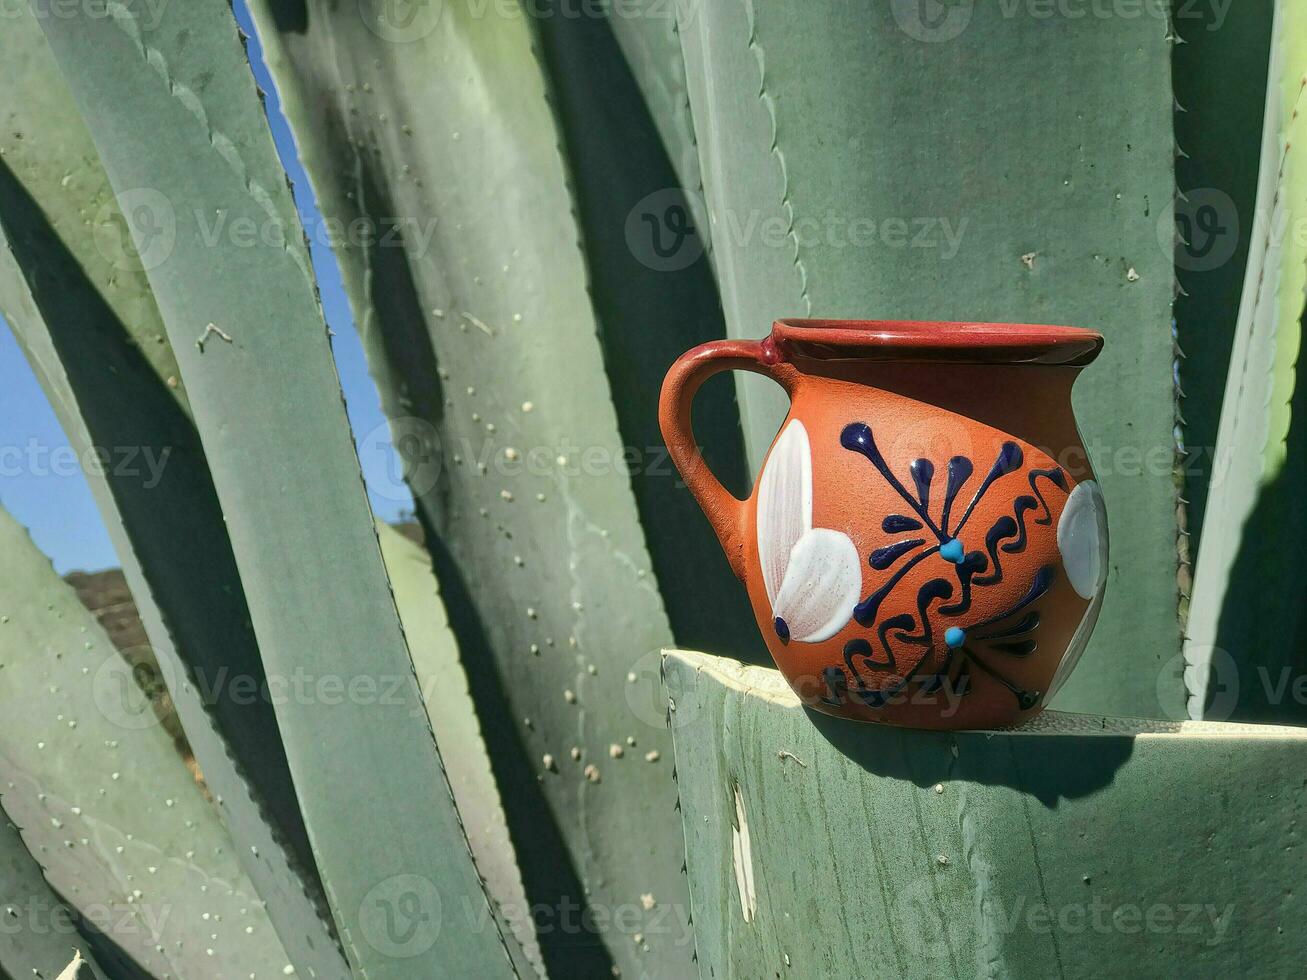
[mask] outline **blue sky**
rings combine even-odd
[[[4,465],[0,472],[0,504],[30,529],[36,544],[50,556],[61,573],[75,569],[96,570],[120,564],[84,477],[48,455],[68,442],[7,325],[0,316],[0,449],[18,448],[24,465]],[[376,390],[369,376],[361,346],[332,252],[318,244],[312,251],[326,319],[335,333],[334,350],[352,426],[356,434],[380,432],[383,438],[368,440],[369,450],[361,459],[376,514],[390,521],[412,507],[412,500],[396,490],[395,466]],[[243,0],[236,0],[236,17],[251,39],[249,54],[258,83],[268,94],[267,106],[274,138],[295,187],[300,213],[307,225],[320,225],[309,182],[300,164],[272,82],[264,66],[262,51]],[[27,451],[31,444],[41,448],[39,455]],[[20,458],[11,451],[8,459]]]

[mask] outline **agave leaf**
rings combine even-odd
[[[703,184],[692,119],[685,64],[678,32],[678,11],[693,16],[694,0],[632,0],[608,8],[608,21],[643,95],[681,185],[688,192],[687,201],[692,209],[696,227],[706,246],[710,245],[711,231],[703,195]]]
[[[1252,242],[1271,36],[1276,0],[1254,0],[1236,5],[1194,4],[1178,8],[1173,27],[1180,40],[1173,49],[1177,191],[1175,236],[1178,289],[1175,304],[1177,342],[1183,355],[1179,362],[1178,383],[1182,390],[1182,436],[1187,457],[1183,480],[1189,556],[1200,547],[1213,460],[1246,266]]]
[[[1140,720],[1046,712],[1027,728],[1004,732],[915,732],[809,715],[776,671],[687,651],[670,651],[665,662],[674,736],[699,961],[704,976],[893,976],[902,978],[1032,976],[1279,974],[1298,961],[1303,908],[1280,897],[1302,879],[1305,863],[1294,846],[1303,803],[1296,793],[1267,793],[1265,786],[1295,782],[1307,736],[1302,728]],[[1171,941],[1140,943],[1134,928],[1173,932]],[[1280,858],[1249,867],[1248,849]],[[1104,839],[1130,839],[1129,847],[1103,847]]]
[[[155,976],[229,975],[279,977],[288,959],[221,821],[149,707],[129,665],[114,648],[97,621],[10,515],[0,513],[0,709],[6,722],[0,734],[0,778],[4,809],[52,886],[131,959]]]
[[[93,971],[90,963],[84,958],[79,950],[75,950],[73,958],[59,975],[57,980],[82,980]]]
[[[669,3],[610,7],[610,19],[570,16],[569,0],[541,0],[531,5],[533,25],[571,176],[603,356],[622,440],[639,451],[630,478],[642,525],[676,529],[676,533],[648,535],[647,546],[676,642],[743,658],[760,654],[753,613],[704,514],[663,462],[662,438],[658,428],[658,402],[663,370],[685,351],[726,334],[721,305],[711,267],[703,255],[707,227],[703,216],[685,209],[700,197],[677,192],[678,178],[653,120],[612,30],[635,17],[650,30],[670,30],[674,11]],[[695,399],[696,430],[714,474],[739,494],[748,486],[748,475],[733,385],[709,384]]]
[[[498,904],[538,973],[543,971],[521,879],[502,804],[469,690],[466,671],[459,659],[457,641],[452,633],[428,553],[419,545],[380,520],[376,525],[382,552],[418,680],[454,796],[471,847],[492,900]]]
[[[788,234],[778,248],[775,229],[789,229],[795,220],[786,179],[786,162],[779,152],[775,99],[761,84],[762,61],[753,36],[755,14],[753,0],[728,0],[724,4],[681,4],[679,29],[706,204],[711,216],[714,261],[730,336],[755,338],[764,336],[775,318],[809,316],[815,309],[807,292],[807,277]],[[788,408],[786,396],[775,384],[749,373],[736,378],[742,426],[752,472],[756,474]],[[862,90],[840,78],[838,87],[863,98]],[[813,21],[807,21],[803,31],[816,34]],[[859,62],[853,71],[865,78],[865,67]],[[763,227],[774,229],[766,239],[757,232]]]
[[[128,236],[126,221],[67,88],[63,82],[36,18],[24,4],[7,11],[5,30],[0,38],[0,81],[10,97],[4,101],[0,145],[9,183],[18,183],[55,232],[70,258],[100,294],[100,304],[130,335],[139,359],[183,407],[186,399],[173,352],[162,340],[164,332],[145,274]],[[11,202],[4,212],[12,221],[16,216]]]
[[[90,945],[71,928],[74,913],[53,890],[43,876],[40,866],[27,850],[16,827],[0,811],[0,915],[5,927],[0,929],[0,974],[15,977],[52,977],[67,964],[71,950],[84,959],[79,974],[72,974],[72,980],[103,979],[104,975],[95,961]],[[0,808],[4,807],[6,794],[11,791],[6,784],[0,783]]]
[[[0,142],[0,304],[81,460],[101,450],[108,465],[85,467],[189,740],[260,896],[269,902],[273,920],[300,972],[338,978],[347,972],[330,924],[270,702],[241,695],[245,682],[261,690],[265,679],[222,514],[154,298],[104,169],[35,17],[23,7],[0,34],[0,85],[15,96],[5,102]],[[146,208],[148,197],[138,194],[127,203]]]
[[[277,718],[316,860],[350,964],[358,974],[381,977],[466,973],[491,976],[513,973],[515,953],[491,914],[452,801],[387,581],[361,478],[301,229],[229,6],[208,1],[185,5],[112,4],[106,17],[45,18],[41,23],[117,193],[147,187],[169,203],[166,247],[139,222],[131,230],[184,378],[228,529],[268,678],[290,693],[277,699]],[[214,214],[259,231],[252,239],[209,235]]]
[[[1068,323],[1101,330],[1107,341],[1104,355],[1078,382],[1074,406],[1107,500],[1114,552],[1106,601],[1089,649],[1056,702],[1062,707],[1141,716],[1177,711],[1184,698],[1178,669],[1165,670],[1178,651],[1171,313],[1173,278],[1171,242],[1158,243],[1158,223],[1169,223],[1174,184],[1167,9],[1165,0],[1149,0],[1135,17],[1043,18],[1022,6],[826,0],[798,5],[775,0],[727,0],[696,4],[681,25],[698,146],[713,225],[714,256],[731,335],[760,337],[777,316]],[[784,395],[762,379],[744,378],[742,420],[755,467],[784,416]]]
[[[391,244],[369,248],[345,241],[338,246],[344,279],[419,507],[473,692],[484,719],[500,715],[504,722],[485,731],[531,900],[561,916],[566,901],[600,910],[599,937],[541,930],[542,954],[552,973],[595,976],[616,965],[624,975],[683,976],[694,969],[682,929],[667,926],[687,917],[678,828],[657,815],[671,812],[674,791],[664,759],[669,749],[657,687],[657,650],[670,636],[620,453],[621,447],[554,121],[525,15],[461,0],[439,5],[439,16],[400,26],[385,3],[318,5],[259,3],[252,6],[277,87],[325,216],[346,227],[358,217]]]
[[[1198,554],[1185,650],[1186,674],[1192,689],[1188,709],[1194,717],[1302,717],[1304,706],[1292,698],[1274,697],[1282,677],[1300,669],[1306,626],[1299,566],[1303,541],[1300,517],[1304,470],[1303,395],[1296,381],[1307,280],[1307,240],[1302,233],[1307,197],[1307,166],[1300,149],[1307,136],[1307,16],[1299,4],[1279,3],[1272,38],[1256,209],[1249,255],[1222,408],[1204,532]]]

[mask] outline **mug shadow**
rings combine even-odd
[[[1091,734],[1070,731],[1021,734],[977,731],[924,731],[858,723],[835,718],[805,707],[804,711],[818,732],[834,749],[872,775],[909,781],[922,788],[941,783],[969,782],[987,786],[1003,786],[1028,795],[1052,810],[1062,799],[1078,799],[1108,787],[1134,750],[1134,736],[1117,734]]]

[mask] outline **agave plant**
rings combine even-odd
[[[1267,778],[1289,782],[1300,735],[1287,729],[1123,720],[1210,715],[1224,646],[1266,650],[1301,621],[1292,591],[1256,615],[1261,566],[1293,579],[1292,500],[1298,467],[1295,372],[1307,261],[1299,240],[1277,234],[1304,196],[1296,140],[1306,67],[1300,11],[1267,0],[1177,49],[1191,24],[1161,0],[1139,4],[1139,16],[1045,17],[1021,4],[635,0],[578,11],[566,2],[274,0],[112,3],[59,11],[35,0],[4,17],[0,62],[0,308],[79,455],[123,445],[169,460],[156,479],[87,472],[199,774],[190,770],[109,638],[12,517],[0,515],[0,974],[51,977],[809,976],[1084,973],[1103,966],[1276,972],[1294,934],[1293,794],[1264,794]],[[699,340],[762,335],[776,317],[803,315],[1076,323],[1103,332],[1107,362],[1078,388],[1076,409],[1112,515],[1108,597],[1092,644],[1058,700],[1038,731],[990,737],[857,730],[804,715],[762,659],[747,605],[694,504],[659,461],[654,402],[667,363]],[[331,243],[426,544],[406,539],[370,512],[301,217],[316,205],[324,222],[371,232]],[[1218,268],[1194,268],[1173,243],[1178,141],[1190,159],[1245,174],[1261,154],[1250,239]],[[700,432],[715,466],[741,491],[786,415],[783,392],[752,376],[709,395]],[[240,24],[257,28],[259,52],[312,187],[290,188]],[[1129,904],[1167,906],[1177,941],[1184,906],[1199,905],[1194,943],[1143,943],[1112,924]],[[1244,682],[1229,713],[1266,718],[1247,671],[1301,662],[1302,642],[1235,660]],[[1023,910],[1080,908],[1102,899],[1107,930],[1027,927]],[[1258,150],[1192,125],[1193,117],[1246,121],[1253,96],[1267,104]],[[1275,865],[1261,886],[1229,872],[1237,820]],[[1177,453],[1219,429],[1221,469],[1176,477]],[[1182,658],[1185,538],[1203,530]],[[766,589],[783,607],[792,554],[782,527]],[[1251,81],[1218,99],[1202,79],[1235,69]],[[1209,890],[1189,896],[1174,867],[1199,867]],[[793,626],[820,635],[821,609],[803,609]],[[214,237],[215,220],[256,234]]]

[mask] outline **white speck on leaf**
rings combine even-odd
[[[494,330],[484,321],[470,313],[462,312],[461,315],[465,320],[487,335],[493,337],[495,336]]]
[[[81,968],[85,962],[81,954],[80,950],[74,950],[74,956],[72,960],[59,975],[57,980],[77,980],[81,972]]]
[[[736,820],[732,830],[733,863],[737,887],[741,903],[743,919],[746,923],[752,921],[756,912],[757,903],[752,862],[750,834],[742,795],[737,784],[734,789]]]
[[[202,354],[205,348],[206,343],[210,337],[215,335],[228,344],[234,343],[233,337],[213,323],[209,323],[200,337],[196,341],[197,346]]]

